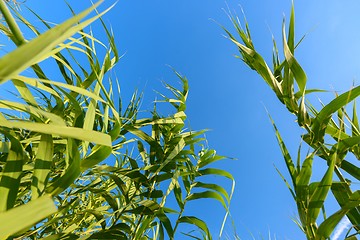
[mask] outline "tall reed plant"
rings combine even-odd
[[[116,64],[120,58],[112,32],[101,19],[113,6],[99,11],[100,2],[54,27],[34,12],[28,21],[22,12],[8,1],[0,0],[1,17],[0,28],[3,34],[16,45],[16,49],[0,57],[0,86],[11,86],[16,90],[17,100],[0,97],[0,239],[174,239],[185,224],[192,226],[192,230],[183,234],[196,238],[211,239],[211,233],[204,221],[185,210],[191,202],[208,198],[216,200],[223,206],[226,218],[233,189],[210,182],[208,176],[219,176],[234,181],[231,174],[221,169],[211,167],[212,163],[224,158],[208,147],[202,137],[204,130],[191,131],[186,128],[186,101],[188,94],[188,81],[185,77],[175,72],[181,83],[180,87],[164,84],[169,94],[161,95],[164,100],[155,103],[154,109],[148,112],[147,117],[138,115],[141,98],[136,92],[128,104],[124,103],[120,96],[120,85],[113,73]],[[100,22],[107,40],[101,42],[88,27],[96,21]],[[169,113],[161,113],[155,107],[159,104],[168,104]],[[31,23],[39,20],[48,31],[41,32]],[[32,39],[25,39],[23,33],[26,29],[36,36]]]
[[[295,41],[295,20],[294,5],[292,7],[287,30],[285,20],[282,27],[282,49],[284,58],[281,59],[275,40],[273,47],[273,58],[272,63],[267,63],[255,47],[251,38],[249,25],[245,21],[245,29],[241,27],[241,23],[237,17],[230,14],[230,18],[236,31],[236,35],[224,28],[229,38],[237,47],[242,61],[261,76],[265,82],[273,91],[279,100],[296,118],[298,125],[306,131],[301,137],[309,147],[309,153],[304,159],[300,155],[300,149],[297,158],[292,158],[275,124],[270,117],[290,177],[289,181],[280,173],[290,191],[298,210],[298,219],[297,224],[309,240],[329,239],[335,228],[344,217],[348,218],[352,225],[345,239],[356,239],[360,229],[360,193],[358,185],[353,184],[351,180],[360,181],[360,167],[358,162],[348,159],[360,159],[360,132],[357,109],[355,101],[360,94],[360,86],[356,86],[348,91],[340,95],[336,95],[334,99],[320,109],[316,109],[308,99],[309,95],[322,90],[314,89],[307,89],[307,75],[295,57],[295,51],[302,39],[298,42]],[[327,166],[320,181],[313,181],[311,177],[315,162],[314,157],[322,159],[326,162]],[[338,210],[327,217],[325,204],[329,198],[328,194],[332,194],[338,203]]]

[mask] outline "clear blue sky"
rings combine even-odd
[[[116,69],[126,99],[136,87],[145,92],[142,109],[149,109],[156,95],[153,90],[162,90],[161,79],[170,83],[178,80],[167,65],[171,66],[189,78],[190,90],[187,115],[192,129],[212,129],[206,135],[210,146],[216,149],[219,154],[237,158],[237,161],[227,161],[221,165],[233,174],[236,180],[236,190],[231,206],[231,211],[238,234],[243,239],[251,239],[251,232],[258,240],[262,234],[266,240],[269,232],[278,239],[304,239],[303,235],[291,219],[296,216],[296,207],[287,188],[273,167],[274,163],[284,174],[286,169],[264,106],[269,110],[291,151],[295,154],[300,140],[299,136],[300,132],[295,121],[278,101],[265,83],[239,60],[232,56],[238,52],[236,48],[230,41],[223,37],[224,32],[212,19],[231,30],[231,24],[223,10],[226,6],[225,0],[150,0],[121,0],[104,18],[107,24],[112,26],[120,52],[125,54]],[[360,2],[353,0],[344,1],[303,0],[295,1],[296,19],[296,33],[298,41],[303,34],[309,33],[296,53],[309,78],[308,87],[312,87],[342,91],[349,89],[353,81],[357,82],[360,75],[360,40],[359,22]],[[289,16],[291,0],[260,0],[256,1],[236,0],[227,0],[230,10],[235,11],[241,16],[240,4],[244,9],[256,48],[266,59],[271,60],[272,41],[271,36],[272,32],[280,44],[281,26],[284,15]],[[46,19],[53,22],[59,23],[70,15],[63,0],[27,0],[26,4]],[[223,214],[220,204],[212,203],[211,208],[203,205],[192,208],[194,213],[202,216],[207,220],[214,235],[218,232]],[[68,0],[77,12],[90,5],[87,0]],[[232,239],[231,223],[227,225],[226,234]],[[104,5],[108,6],[115,1],[107,0]],[[315,95],[327,102],[327,98],[320,95]]]

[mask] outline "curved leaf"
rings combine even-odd
[[[7,237],[20,231],[29,228],[37,223],[43,219],[49,216],[57,211],[57,209],[52,199],[49,195],[45,195],[35,200],[33,200],[26,204],[12,209],[8,211],[2,212],[0,214],[0,239],[7,239]]]
[[[207,238],[211,240],[212,238],[209,230],[205,222],[196,217],[192,216],[184,216],[178,219],[179,224],[180,223],[186,223],[194,225],[198,227],[206,234]]]
[[[311,138],[311,142],[323,142],[324,140],[324,135],[329,122],[333,113],[340,109],[360,95],[360,86],[359,86],[352,89],[351,90],[340,95],[333,100],[322,109],[313,120],[312,125]],[[336,137],[338,136],[334,136],[332,137]]]

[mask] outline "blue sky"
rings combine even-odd
[[[235,161],[226,161],[220,166],[232,173],[236,180],[236,190],[231,206],[231,211],[238,235],[244,239],[251,239],[251,232],[257,240],[262,234],[266,240],[269,232],[278,239],[304,239],[303,235],[291,219],[296,216],[296,207],[287,188],[275,170],[274,164],[285,174],[286,169],[264,106],[270,112],[292,153],[296,153],[302,131],[298,128],[294,117],[287,112],[261,78],[233,56],[238,50],[225,36],[217,22],[231,30],[231,24],[223,9],[234,11],[242,18],[240,4],[246,15],[257,51],[270,61],[272,46],[271,34],[274,34],[280,45],[282,19],[290,14],[291,0],[260,0],[256,1],[234,0],[198,0],[194,1],[156,0],[151,1],[121,0],[104,18],[106,23],[112,26],[120,52],[125,54],[116,69],[125,99],[129,97],[136,87],[145,92],[142,109],[150,109],[156,94],[153,90],[162,90],[162,80],[172,83],[177,81],[176,77],[167,65],[170,65],[189,79],[190,89],[187,114],[192,129],[212,129],[206,135],[209,145],[220,154],[239,159]],[[304,33],[308,35],[296,52],[296,56],[308,75],[308,87],[330,90],[345,91],[349,89],[353,82],[357,83],[360,75],[359,13],[360,3],[354,0],[345,1],[304,0],[295,2],[296,20],[296,34],[298,41]],[[27,0],[26,4],[47,20],[58,23],[71,15],[63,1]],[[220,204],[212,203],[210,210],[207,206],[193,207],[193,211],[207,220],[214,235],[218,232],[223,214]],[[88,1],[68,0],[77,12],[90,5]],[[331,98],[320,94],[313,97],[314,102],[319,97],[326,103]],[[228,223],[227,234],[232,239],[232,225]],[[115,1],[107,0],[104,5],[108,6]],[[321,175],[321,167],[317,172]]]

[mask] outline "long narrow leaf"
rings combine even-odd
[[[35,199],[42,195],[45,189],[51,168],[53,157],[53,140],[50,135],[42,134],[41,137],[36,156],[34,171],[32,179],[32,184],[31,188],[32,194],[32,199]]]
[[[342,94],[333,100],[328,104],[321,110],[313,121],[312,125],[311,140],[312,142],[316,142],[318,141],[323,142],[324,140],[324,135],[332,115],[334,113],[342,107],[346,106],[345,105],[353,100],[360,95],[360,86],[357,87],[349,91]],[[339,136],[333,135],[334,137],[338,137]]]
[[[43,219],[49,216],[57,211],[57,209],[52,199],[49,195],[45,195],[24,205],[17,207],[5,212],[0,212],[0,239],[7,239],[11,235],[31,227]]]
[[[6,211],[14,206],[17,196],[21,178],[23,168],[24,160],[24,152],[23,148],[21,144],[15,137],[8,133],[2,132],[11,140],[10,150],[8,154],[4,168],[0,177],[0,212]]]
[[[55,46],[67,39],[69,37],[77,32],[77,29],[71,27],[76,24],[94,10],[101,2],[100,1],[91,7],[61,24],[49,30],[45,33],[41,35],[33,40],[23,45],[16,49],[12,52],[6,55],[0,59],[0,84],[12,77],[15,76],[30,66],[36,63],[47,54],[47,52],[52,50]],[[88,22],[89,25],[92,22]]]

